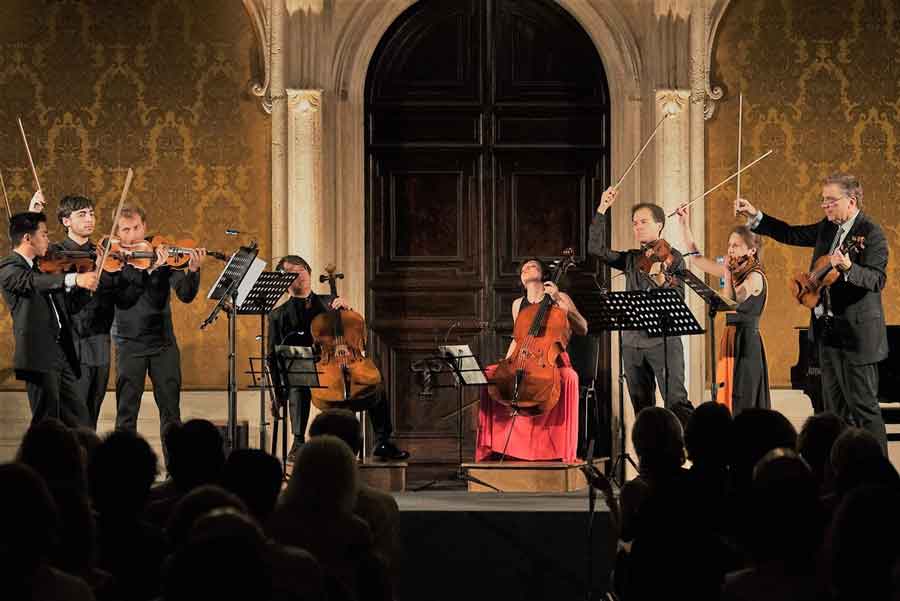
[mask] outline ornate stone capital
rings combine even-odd
[[[271,0],[241,0],[251,23],[254,39],[253,57],[251,61],[251,79],[248,85],[250,93],[260,99],[262,109],[269,115],[272,111],[272,101],[270,89],[271,71],[271,26],[270,17]]]
[[[691,87],[691,102],[696,103],[702,103],[704,119],[708,120],[714,115],[716,103],[724,97],[724,91],[722,87],[711,82],[711,64],[715,45],[715,41],[719,26],[731,0],[713,0],[710,7],[704,10],[704,44],[700,47],[695,47],[692,52],[690,73]]]

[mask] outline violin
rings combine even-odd
[[[53,274],[68,273],[84,273],[96,270],[96,254],[91,251],[49,250],[43,257],[37,257],[37,263],[39,270],[43,273]]]
[[[642,272],[658,287],[673,287],[678,282],[668,271],[675,259],[671,245],[665,239],[659,239],[653,242],[642,245],[641,253],[637,261],[637,267]]]
[[[488,389],[489,394],[495,401],[508,405],[525,414],[538,415],[551,410],[558,403],[560,395],[560,379],[558,361],[560,354],[566,350],[571,334],[567,313],[556,306],[548,293],[540,303],[528,306],[519,312],[513,328],[515,347],[513,354],[499,362]],[[554,269],[552,280],[556,285],[569,268],[574,265],[574,249],[568,248],[563,251],[563,258]]]
[[[367,401],[374,402],[383,387],[382,375],[372,359],[364,355],[366,329],[364,317],[354,311],[329,307],[328,312],[317,315],[310,324],[310,331],[320,350],[321,359],[318,365],[320,388],[311,388],[311,402],[322,411],[331,408],[363,408],[355,402]],[[343,279],[344,275],[336,272],[335,265],[329,265],[319,279],[320,283],[328,281],[332,297],[337,298],[336,279]]]
[[[731,272],[733,279],[733,284],[736,286],[741,284],[750,272],[761,269],[761,263],[758,259],[755,254],[748,254],[739,257],[735,256],[729,256],[726,263],[727,269]]]
[[[811,271],[798,274],[792,277],[791,286],[792,294],[799,303],[813,310],[819,304],[822,291],[836,282],[840,276],[840,272],[831,265],[829,253],[819,257],[815,262]],[[840,249],[843,254],[858,253],[865,248],[865,236],[855,236],[846,240],[841,244]]]
[[[191,251],[197,248],[197,244],[194,240],[186,239],[171,242],[166,238],[158,235],[148,240],[142,240],[132,244],[122,244],[118,238],[112,238],[110,249],[103,267],[105,271],[114,272],[119,271],[127,264],[141,270],[149,269],[156,261],[156,248],[162,246],[166,248],[168,256],[165,264],[174,269],[186,269],[189,263]],[[207,254],[225,262],[229,257],[218,251],[206,250]],[[107,240],[105,237],[100,243],[99,248],[104,248]]]

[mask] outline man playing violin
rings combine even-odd
[[[655,404],[656,382],[663,391],[665,406],[670,409],[690,407],[684,383],[684,352],[680,337],[675,336],[668,338],[665,345],[662,337],[652,338],[642,331],[620,331],[622,339],[624,369],[630,397],[636,414],[642,409]],[[606,212],[618,198],[619,189],[611,187],[604,192],[590,228],[588,250],[603,262],[625,273],[626,290],[647,290],[657,286],[665,280],[655,280],[640,268],[643,258],[652,253],[653,245],[658,242],[665,222],[665,213],[661,207],[652,203],[638,203],[631,208],[633,230],[635,241],[641,248],[624,251],[609,250],[605,239],[606,225]],[[674,273],[685,268],[685,263],[680,253],[672,248],[665,267]],[[684,283],[677,279],[672,281],[680,296],[684,298]],[[664,376],[668,365],[668,382]]]
[[[110,331],[117,305],[126,308],[134,304],[142,292],[142,273],[129,265],[117,273],[102,272],[96,294],[82,297],[86,302],[72,317],[72,326],[75,346],[80,362],[81,376],[76,383],[81,395],[86,401],[90,420],[88,425],[96,430],[101,405],[105,395],[110,371]],[[62,242],[51,244],[50,251],[72,251],[89,253],[96,256],[96,244],[89,239],[95,228],[94,202],[86,197],[70,195],[62,199],[57,210],[57,218],[68,234]]]
[[[852,425],[866,429],[876,436],[886,453],[887,446],[886,430],[878,402],[878,363],[887,357],[888,347],[881,292],[885,285],[888,256],[888,244],[881,227],[860,210],[863,194],[862,184],[852,175],[837,173],[823,179],[821,204],[825,217],[816,223],[805,225],[790,225],[759,210],[744,198],[736,200],[735,211],[749,218],[748,225],[757,233],[789,245],[814,248],[811,266],[821,257],[828,256],[828,262],[841,274],[837,281],[825,290],[820,302],[811,312],[810,341],[817,345],[821,367],[825,409],[839,414]],[[859,237],[864,237],[863,249],[846,255],[841,246]]]
[[[200,268],[207,254],[204,248],[191,249],[189,262],[185,271],[172,269],[167,265],[168,251],[163,245],[155,249],[156,261],[144,272],[142,293],[131,307],[116,307],[112,331],[117,353],[116,395],[117,401],[116,429],[135,431],[146,377],[148,373],[153,387],[154,398],[159,409],[161,434],[171,425],[180,422],[180,395],[182,376],[180,362],[180,353],[175,336],[171,313],[170,290],[174,290],[177,297],[182,303],[191,303],[198,294],[200,282]],[[146,214],[142,208],[134,205],[125,205],[121,209],[117,228],[120,246],[146,250]]]
[[[45,214],[26,212],[13,215],[10,220],[9,234],[13,252],[0,261],[0,286],[13,318],[15,341],[14,367],[17,379],[24,380],[34,423],[46,417],[55,417],[72,427],[87,426],[89,419],[86,404],[76,385],[80,370],[72,341],[66,297],[75,294],[74,288],[94,291],[97,287],[98,277],[96,273],[45,274],[38,271],[37,261],[47,253],[49,245]]]
[[[268,349],[273,377],[276,384],[276,394],[281,402],[288,397],[293,441],[288,457],[292,462],[304,442],[311,402],[309,389],[293,388],[286,393],[281,385],[278,362],[273,359],[276,345],[313,346],[314,342],[310,326],[315,317],[332,309],[351,309],[346,299],[313,293],[311,285],[311,267],[304,259],[296,255],[287,255],[280,260],[277,270],[298,274],[289,289],[289,300],[272,311],[269,316],[269,330]],[[408,458],[409,454],[391,443],[392,428],[389,407],[382,393],[376,404],[369,412],[377,442],[372,455],[383,459],[400,460]]]

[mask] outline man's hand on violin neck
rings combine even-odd
[[[77,274],[75,282],[77,287],[93,291],[97,289],[99,281],[98,272],[86,272]]]
[[[758,214],[758,210],[747,200],[739,197],[735,202],[735,214],[749,218],[753,218]]]
[[[190,257],[188,265],[189,271],[194,272],[198,271],[207,256],[207,252],[205,248],[195,248],[190,250]]]

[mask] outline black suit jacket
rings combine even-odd
[[[0,285],[4,299],[12,314],[15,340],[14,367],[18,379],[29,380],[34,372],[50,372],[54,370],[57,353],[55,347],[59,344],[76,377],[80,377],[80,368],[72,339],[66,298],[64,274],[44,274],[33,270],[24,257],[14,252],[0,260]],[[58,323],[50,304],[51,294],[57,310],[62,327]],[[77,290],[69,294],[80,294]]]
[[[865,237],[865,248],[857,255],[851,255],[852,267],[829,288],[830,308],[834,315],[833,326],[827,333],[812,315],[809,331],[811,338],[826,336],[825,344],[846,350],[850,363],[859,365],[879,362],[887,357],[888,347],[881,292],[885,284],[889,250],[888,243],[882,229],[861,211],[844,241],[859,235]],[[794,226],[765,214],[755,231],[785,244],[815,248],[810,266],[829,251],[837,231],[837,225],[825,219],[813,224]]]

